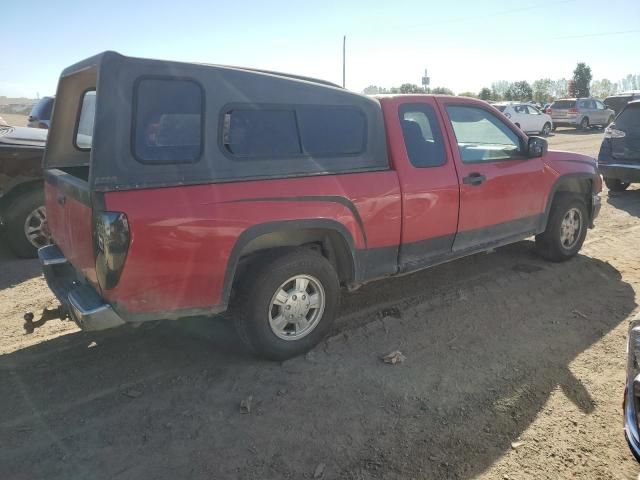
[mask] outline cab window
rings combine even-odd
[[[406,104],[401,106],[399,114],[406,149],[409,160],[412,165],[419,168],[440,166],[445,164],[446,160],[443,137],[438,124],[435,111],[431,105],[423,104]]]
[[[447,112],[453,127],[461,159],[465,163],[487,162],[520,158],[521,150],[521,144],[520,137],[493,114],[481,108],[465,106],[447,106]]]

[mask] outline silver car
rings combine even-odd
[[[585,130],[592,126],[598,126],[605,127],[612,123],[615,117],[614,110],[607,108],[602,101],[592,98],[575,98],[571,99],[561,99],[554,101],[550,107],[550,114],[553,120],[554,127],[561,126],[565,126],[578,128]]]

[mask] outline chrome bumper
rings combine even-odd
[[[91,285],[87,284],[67,261],[64,255],[56,245],[49,245],[39,249],[38,254],[45,278],[49,287],[78,326],[84,330],[94,331],[116,327],[126,323],[109,304],[104,301]]]

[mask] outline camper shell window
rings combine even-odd
[[[180,79],[143,78],[137,82],[135,90],[134,125],[134,155],[139,162],[152,164],[157,163],[169,164],[178,163],[192,163],[198,161],[202,152],[202,139],[203,95],[202,89],[195,81]]]

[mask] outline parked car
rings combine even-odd
[[[599,210],[601,183],[594,159],[576,153],[548,151],[546,139],[527,136],[485,101],[455,96],[413,95],[366,97],[318,80],[249,69],[130,58],[108,51],[65,69],[60,79],[56,107],[45,155],[45,195],[49,223],[55,244],[38,251],[46,279],[67,312],[83,329],[98,330],[133,322],[221,312],[230,307],[241,338],[257,355],[280,360],[308,351],[324,337],[338,311],[341,286],[352,290],[370,281],[417,270],[534,236],[539,254],[552,261],[564,261],[577,254]]]
[[[637,461],[640,462],[640,431],[639,427],[640,415],[640,316],[636,316],[634,320],[631,322],[627,338],[627,358],[626,381],[623,405],[624,431],[627,442],[632,453]]]
[[[49,243],[50,236],[47,228],[42,175],[42,159],[48,131],[22,127],[0,126],[0,223],[3,227],[3,233],[10,247],[20,257],[35,257],[39,248]]]
[[[561,126],[578,128],[583,130],[587,130],[592,126],[598,126],[605,127],[611,123],[615,116],[615,112],[605,106],[603,102],[597,99],[591,98],[560,99],[553,102],[550,108],[550,114],[553,120],[555,127]]]
[[[43,97],[33,107],[28,118],[28,127],[44,129],[49,129],[53,108],[55,101],[54,97]]]
[[[626,104],[632,101],[640,99],[640,91],[629,91],[607,97],[604,101],[605,105],[609,108],[615,111],[616,115],[620,113]]]
[[[606,184],[610,191],[618,192],[626,190],[631,183],[640,182],[640,99],[627,104],[612,124],[607,127],[598,157],[598,167],[604,178]]]
[[[553,128],[553,122],[550,116],[542,112],[533,105],[520,103],[499,103],[494,105],[519,128],[528,133],[539,133],[545,136],[549,135]]]

